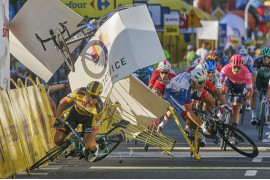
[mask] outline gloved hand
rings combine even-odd
[[[230,111],[232,111],[232,108],[226,104],[223,104],[219,107],[223,109],[224,108]]]
[[[56,119],[55,124],[54,122],[54,127],[58,127],[62,125],[62,123],[60,119]]]

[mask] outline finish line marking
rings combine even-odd
[[[112,167],[108,166],[93,166],[88,169],[94,169],[111,170],[160,170],[158,169],[165,170],[163,169],[170,170],[199,170],[203,169],[212,170],[270,170],[270,167],[148,167],[130,166],[124,166],[126,167],[120,166],[116,166]]]

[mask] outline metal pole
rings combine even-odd
[[[257,0],[250,0],[247,4],[245,8],[245,26],[246,34],[248,37],[248,10],[251,4],[255,1]]]

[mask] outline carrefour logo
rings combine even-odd
[[[101,10],[99,11],[104,10],[110,5],[110,2],[107,0],[93,0],[90,4],[95,10],[96,8],[95,4],[97,4],[98,11],[99,10]],[[97,3],[94,2],[97,1]]]

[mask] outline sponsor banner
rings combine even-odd
[[[133,0],[59,0],[63,3],[81,16],[87,16],[91,18],[97,18],[101,17],[107,13],[120,6],[129,4],[133,4]]]
[[[9,43],[9,0],[1,0],[0,3],[0,86],[5,87],[7,81],[10,77],[10,62]]]
[[[27,93],[24,87],[20,89],[14,89],[8,90],[8,93],[10,98],[11,104],[13,108],[14,120],[17,125],[17,128],[19,132],[21,143],[25,153],[28,160],[29,166],[30,166],[42,156],[40,152],[43,147],[39,143],[44,141],[40,135],[40,133],[37,127],[37,125],[33,119],[34,119],[32,110],[28,103],[28,101],[24,98],[23,94]]]
[[[156,95],[150,90],[137,78],[133,75],[129,75],[129,76],[115,83],[110,96],[110,101],[114,103],[119,102],[122,110],[117,112],[121,117],[123,119],[129,120],[131,123],[127,129],[131,134],[135,135],[144,130],[152,123],[156,121],[160,117],[166,113],[168,106],[169,108],[169,103]],[[158,104],[158,106],[153,106],[153,104]]]
[[[95,80],[101,82],[104,87],[102,96],[106,98],[111,89],[112,84],[141,68],[157,63],[164,60],[165,56],[149,13],[146,5],[142,6],[131,8],[117,12],[106,22],[101,26],[94,36],[85,47],[76,61],[75,66],[76,71],[69,74],[69,80],[72,90],[86,86],[91,81]]]
[[[15,121],[14,120],[18,117],[14,116],[14,112],[9,100],[9,97],[6,91],[1,91],[0,94],[0,102],[1,100],[0,107],[0,116],[2,127],[3,133],[5,137],[6,143],[10,156],[11,161],[13,162],[15,171],[16,173],[26,169],[28,163],[26,159],[25,154],[23,151],[23,147],[21,145],[21,140],[19,136],[19,131],[22,129],[19,129]]]
[[[0,152],[0,178],[6,178],[12,174],[14,174],[14,169],[9,152],[7,144],[5,139],[5,135],[1,124],[2,119],[0,119]]]
[[[10,24],[10,50],[11,54],[21,61],[20,62],[37,75],[47,82],[61,65],[65,62],[61,53],[61,52],[56,49],[53,41],[45,43],[45,45],[47,50],[45,52],[41,44],[37,39],[35,35],[37,33],[42,39],[46,39],[51,37],[49,31],[51,29],[61,28],[62,27],[58,24],[67,21],[66,26],[71,34],[78,29],[77,25],[83,18],[80,16],[65,5],[57,0],[28,0],[14,18]],[[77,46],[79,42],[68,45],[71,53]]]

